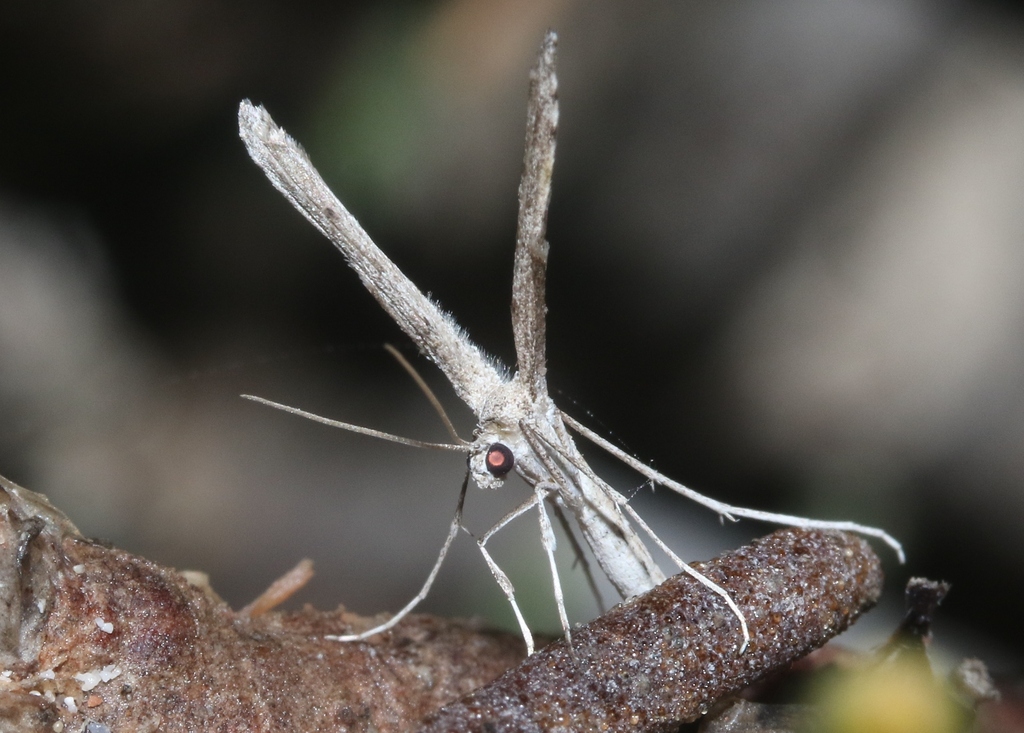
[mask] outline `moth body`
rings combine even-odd
[[[386,623],[366,631],[336,638],[343,641],[364,639],[393,627],[426,596],[456,535],[462,528],[462,510],[470,477],[482,489],[499,489],[514,470],[532,490],[529,497],[476,540],[482,555],[513,609],[530,652],[533,648],[531,632],[516,603],[513,585],[486,549],[488,540],[516,517],[536,510],[542,546],[548,558],[556,604],[566,638],[572,640],[555,561],[555,536],[548,513],[549,507],[568,530],[565,514],[571,515],[601,569],[624,599],[646,592],[666,579],[645,542],[644,535],[682,571],[693,576],[729,608],[736,620],[737,650],[745,649],[749,635],[745,618],[729,593],[685,563],[652,531],[624,497],[589,468],[569,430],[610,453],[653,483],[668,488],[731,520],[743,517],[795,526],[852,531],[883,539],[903,559],[901,545],[884,531],[849,522],[815,520],[730,506],[694,491],[635,459],[558,409],[547,392],[545,348],[545,278],[549,248],[545,236],[558,115],[554,33],[548,33],[532,73],[512,286],[512,316],[517,372],[511,374],[477,347],[451,317],[426,296],[380,249],[325,184],[300,146],[273,122],[267,111],[244,100],[239,109],[240,134],[251,156],[278,190],[340,250],[369,292],[421,350],[446,375],[457,395],[472,409],[479,421],[472,440],[445,444],[416,441],[328,419],[260,398],[250,398],[293,413],[368,435],[408,444],[467,453],[468,471],[445,543],[421,591]],[[569,535],[589,577],[585,558],[570,531]]]

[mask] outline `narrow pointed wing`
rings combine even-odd
[[[264,108],[244,100],[239,107],[239,125],[240,135],[252,159],[259,165],[275,187],[322,233],[340,250],[363,284],[402,329],[445,374],[459,396],[478,414],[488,395],[506,381],[504,374],[468,337],[451,317],[420,291],[374,243],[369,236],[329,189],[299,144],[276,125]]]
[[[545,287],[548,247],[545,237],[555,150],[555,139],[558,119],[557,84],[554,65],[557,38],[554,32],[549,31],[543,42],[537,65],[531,73],[524,168],[519,190],[519,210],[513,284],[512,321],[520,381],[529,392],[532,401],[546,394],[545,322],[546,318]]]

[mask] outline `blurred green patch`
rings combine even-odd
[[[396,194],[406,187],[402,184],[415,170],[430,129],[432,112],[431,74],[422,60],[419,41],[421,28],[429,16],[431,4],[407,4],[380,6],[339,53],[337,68],[332,72],[315,108],[310,111],[310,146],[312,158],[347,206],[363,215],[384,219]]]

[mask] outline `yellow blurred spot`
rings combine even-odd
[[[949,697],[944,687],[937,682],[927,664],[893,661],[870,669],[844,675],[825,689],[819,700],[821,730],[831,733],[953,733],[959,729],[962,722],[958,710]]]

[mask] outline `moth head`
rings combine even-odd
[[[468,464],[470,472],[475,482],[480,488],[487,489],[500,488],[508,474],[514,470],[516,462],[514,453],[511,447],[500,441],[481,443],[468,455]]]
[[[488,446],[484,454],[484,465],[487,471],[493,476],[500,479],[505,477],[515,466],[515,458],[511,448],[500,442],[495,442]]]
[[[505,435],[489,432],[477,435],[468,457],[469,469],[477,486],[486,489],[500,488],[507,476],[517,468],[518,459],[522,454],[522,441],[511,435]]]

